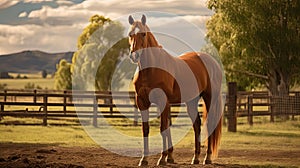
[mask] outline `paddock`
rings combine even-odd
[[[0,130],[1,134],[0,139],[0,167],[101,167],[136,167],[140,158],[136,157],[128,157],[115,154],[95,144],[79,126],[24,126],[0,125]],[[256,123],[252,126],[245,124],[238,124],[238,132],[228,132],[224,127],[219,156],[215,161],[215,164],[201,167],[222,167],[226,168],[247,167],[298,167],[300,164],[298,157],[300,154],[300,130],[300,117],[295,117],[296,121],[284,121],[272,123],[268,121],[265,123]],[[174,155],[177,164],[168,165],[163,167],[199,167],[199,165],[190,165],[190,159],[192,155],[193,137],[193,132],[190,132],[180,143],[175,146]],[[156,162],[160,154],[152,156],[149,162],[149,167],[156,167]],[[203,157],[205,147],[202,147],[201,154]],[[55,137],[50,135],[56,135]]]
[[[0,90],[0,117],[11,116],[18,118],[22,118],[27,117],[40,119],[40,122],[28,123],[25,124],[42,125],[47,126],[49,122],[54,126],[58,120],[76,121],[69,124],[80,124],[76,122],[78,118],[86,118],[87,122],[98,127],[97,118],[122,119],[128,119],[125,125],[140,125],[140,114],[137,109],[134,98],[134,92],[130,91],[126,92],[103,92],[81,91],[76,91],[68,90],[64,91],[50,90]],[[265,116],[269,122],[275,122],[276,119],[284,117],[293,119],[300,114],[300,92],[290,92],[288,96],[281,97],[279,96],[270,96],[266,91],[254,91],[252,92],[238,91],[230,92],[222,94],[226,97],[225,110],[223,120],[223,124],[227,125],[228,129],[234,132],[237,126],[237,118],[244,118],[238,122],[249,123],[247,124],[252,125],[259,121],[260,116]],[[171,118],[188,118],[184,104],[171,104]],[[150,118],[157,118],[157,107],[153,105],[150,109]],[[202,115],[202,108],[203,102],[201,99],[198,108]],[[228,90],[236,90],[234,85]],[[57,122],[58,125],[62,122]]]
[[[0,91],[1,116],[0,127],[0,167],[117,167],[136,167],[140,158],[123,156],[110,152],[92,141],[79,123],[77,114],[74,108],[73,97],[71,91],[12,90]],[[276,106],[272,103],[274,99],[265,92],[237,92],[235,98],[235,124],[236,132],[229,131],[230,114],[228,105],[230,99],[228,94],[225,112],[223,132],[221,140],[221,147],[219,153],[219,157],[215,160],[213,165],[206,165],[201,167],[298,167],[300,163],[298,157],[300,153],[300,126],[298,92],[291,92],[289,97],[275,98],[283,102],[282,106]],[[98,101],[89,101],[81,106],[88,106],[90,110],[82,111],[81,115],[86,115],[87,122],[93,127],[98,117],[102,117],[113,122],[118,130],[142,137],[141,124],[139,114],[134,110],[127,110],[135,107],[134,101],[122,101],[126,95],[130,95],[131,100],[134,96],[131,92],[117,93],[113,96],[108,92],[96,93],[92,92],[82,93],[76,92],[84,98],[91,99],[96,96]],[[191,130],[174,148],[175,164],[169,164],[164,167],[199,167],[199,165],[190,165],[190,158],[192,157],[193,133]],[[172,108],[172,118],[180,117],[188,119],[184,107],[179,109],[179,105],[174,104]],[[160,155],[156,153],[149,161],[149,167],[156,167],[156,162]],[[151,130],[153,134],[159,133],[159,124],[153,120]],[[157,111],[155,105],[151,109],[151,118],[157,118]],[[202,145],[201,150],[202,159],[206,147]],[[277,111],[271,113],[271,109],[277,109]],[[203,110],[200,102],[199,111]],[[98,127],[102,127],[100,123],[96,123]]]

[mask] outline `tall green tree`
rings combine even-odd
[[[242,0],[208,0],[208,7],[216,12],[207,23],[207,27],[208,31],[207,36],[219,50],[226,72],[228,80],[237,80],[242,88],[249,86],[253,87],[263,83],[269,90],[272,95],[285,95],[289,93],[289,88],[295,81],[299,80],[300,70],[300,25],[300,1],[296,0],[262,0],[258,1]]]
[[[72,60],[71,73],[72,71],[73,83],[74,89],[87,89],[85,90],[93,89],[105,91],[107,90],[111,90],[111,80],[115,70],[120,60],[120,58],[128,54],[129,48],[128,39],[124,37],[124,28],[119,22],[111,20],[102,16],[95,15],[90,18],[90,23],[83,31],[78,40],[78,50],[74,54]]]
[[[56,66],[57,71],[55,73],[55,78],[54,76],[55,81],[54,84],[54,88],[58,90],[68,90],[72,89],[72,81],[70,67],[71,69],[71,64],[69,63],[64,59],[62,59]]]

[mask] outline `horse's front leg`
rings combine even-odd
[[[173,148],[171,136],[169,124],[169,120],[170,106],[167,102],[166,105],[162,113],[161,114],[161,125],[160,130],[162,138],[163,146],[163,147],[160,159],[158,161],[157,165],[166,165],[166,159],[168,163],[174,163],[173,155]]]
[[[144,149],[142,158],[141,159],[139,163],[139,166],[144,166],[148,165],[149,148],[149,111],[147,110],[143,110],[145,111],[141,111],[142,121],[143,138]]]
[[[172,164],[176,162],[174,162],[173,153],[173,147],[171,135],[170,127],[166,130],[168,131],[167,135],[168,145],[168,154],[167,161],[168,163],[172,163]],[[170,124],[171,122],[171,116],[169,119],[169,126],[172,124]]]

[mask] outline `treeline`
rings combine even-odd
[[[32,82],[29,82],[24,85],[24,89],[43,89],[42,87]],[[4,90],[8,88],[8,84],[4,83],[1,84],[0,82],[0,90]],[[43,88],[45,89],[47,89],[47,88]]]
[[[19,74],[15,77],[9,74],[9,72],[0,72],[0,79],[26,79],[30,78],[26,75],[23,75],[23,76],[20,74]],[[47,78],[48,73],[46,72],[48,71],[44,70],[42,71],[41,72],[41,78]]]

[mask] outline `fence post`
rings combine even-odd
[[[94,100],[93,105],[93,125],[94,127],[98,127],[97,119],[98,117],[98,100],[97,96],[92,100]]]
[[[236,132],[237,130],[237,112],[236,114],[237,108],[237,86],[236,82],[229,82],[228,85],[228,99],[229,97],[228,104],[228,131],[231,132]]]
[[[300,114],[300,92],[296,92],[295,94],[295,98],[294,101],[295,99],[294,104],[294,112],[293,112],[295,115]]]
[[[110,111],[111,115],[113,115],[113,100],[112,93],[110,93],[110,97],[111,96],[109,99]]]
[[[4,90],[4,102],[8,101],[7,100],[7,90]]]
[[[36,93],[37,95],[37,90],[34,90],[34,94],[33,101],[35,104],[37,100]]]
[[[0,105],[1,105],[1,112],[4,112],[4,103],[3,101]]]
[[[63,107],[64,114],[66,115],[66,110],[67,98],[66,97],[67,91],[64,91],[63,104],[64,104]]]
[[[254,96],[250,95],[248,97],[248,122],[252,127],[253,123],[253,104],[252,106],[253,102],[253,97]]]
[[[275,109],[276,109],[274,104],[275,104],[276,99],[275,96],[270,95],[269,97],[270,107],[269,106],[270,114],[270,122],[274,122],[276,120],[274,119],[275,113]]]
[[[43,106],[44,113],[43,122],[43,126],[47,126],[47,114],[48,116],[47,111],[47,105],[48,101],[47,98],[47,94],[45,94],[44,93],[43,100],[44,106],[43,104],[44,108]]]
[[[1,113],[4,112],[4,102],[3,102],[1,104],[0,102],[1,109],[0,107],[0,122],[3,118],[3,115],[2,117]]]

